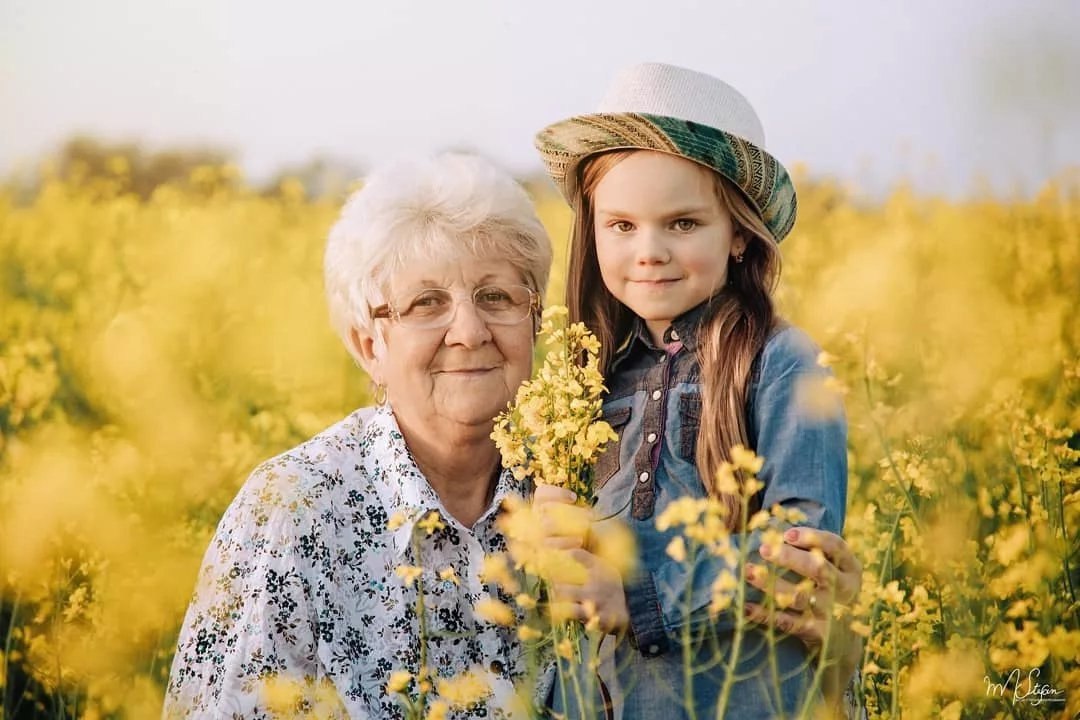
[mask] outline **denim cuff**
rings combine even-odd
[[[657,591],[651,573],[641,572],[633,581],[626,586],[626,597],[630,621],[630,641],[645,657],[655,657],[667,652],[669,644]]]

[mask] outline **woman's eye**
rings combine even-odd
[[[674,222],[674,227],[678,230],[684,232],[688,232],[696,228],[698,225],[697,221],[686,218],[680,218]]]
[[[428,308],[441,306],[447,304],[447,298],[442,293],[424,293],[414,298],[409,308]]]
[[[479,294],[477,298],[478,301],[484,304],[497,304],[506,302],[510,299],[509,294],[504,291],[497,289],[489,289]]]

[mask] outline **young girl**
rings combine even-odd
[[[807,517],[803,524],[838,534],[844,521],[846,490],[846,427],[841,408],[825,414],[799,406],[802,390],[829,373],[817,365],[818,349],[804,333],[777,318],[771,296],[781,266],[778,245],[794,224],[797,197],[787,172],[764,148],[763,130],[754,110],[739,92],[714,77],[672,66],[647,63],[621,75],[597,114],[576,116],[540,131],[536,143],[550,174],[576,212],[567,282],[571,321],[582,321],[598,336],[608,389],[603,415],[620,436],[595,467],[599,516],[619,513],[636,533],[640,563],[634,577],[620,578],[589,557],[590,579],[584,586],[562,589],[570,599],[596,606],[603,625],[617,636],[615,659],[625,718],[715,717],[734,622],[730,616],[709,617],[710,588],[726,561],[704,554],[678,563],[665,552],[677,530],[659,531],[654,520],[674,499],[712,494],[733,507],[738,501],[712,486],[717,468],[740,443],[766,459],[758,477],[766,486],[755,499],[756,508],[798,508]],[[728,718],[763,718],[789,715],[802,705],[813,669],[805,645],[789,635],[769,650],[764,631],[751,631],[742,641],[737,683],[727,702]],[[799,595],[796,610],[816,607],[819,592]],[[682,638],[710,635],[713,639],[683,647]],[[573,500],[550,489],[542,501]],[[750,536],[755,558],[760,533]]]

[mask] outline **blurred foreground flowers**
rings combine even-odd
[[[248,192],[230,168],[201,168],[184,184],[161,187],[144,201],[127,191],[122,166],[110,177],[47,183],[27,203],[0,191],[0,717],[157,717],[175,636],[206,544],[223,509],[253,466],[368,401],[367,384],[323,319],[320,253],[337,204],[308,199],[292,184],[271,198]],[[1052,182],[1033,200],[947,202],[898,190],[881,205],[861,205],[830,184],[800,184],[800,219],[786,243],[780,309],[825,347],[846,399],[851,439],[849,537],[866,568],[862,596],[852,613],[867,641],[861,697],[873,717],[1017,718],[1074,717],[1080,709],[1080,332],[1080,177]],[[564,245],[568,212],[552,197],[539,204],[557,247]],[[550,301],[560,302],[563,264],[557,266]]]
[[[518,606],[533,613],[519,629],[519,637],[537,656],[546,649],[575,681],[569,684],[585,716],[595,717],[596,677],[595,667],[584,668],[596,654],[603,636],[596,606],[590,600],[585,609],[586,618],[574,617],[573,604],[558,595],[559,584],[582,585],[589,571],[570,552],[546,546],[544,521],[555,524],[549,530],[553,535],[580,538],[580,547],[592,548],[588,541],[594,503],[593,464],[607,444],[619,438],[608,423],[600,419],[604,384],[598,364],[600,343],[582,322],[567,324],[568,310],[559,304],[544,310],[538,336],[539,347],[548,349],[534,377],[521,385],[508,409],[496,418],[492,437],[500,451],[503,465],[519,480],[528,480],[533,486],[552,485],[572,491],[577,496],[573,505],[554,504],[539,512],[535,504],[521,502],[505,507],[499,525],[507,540],[509,559],[502,561],[522,572],[526,591],[518,596]],[[631,531],[613,518],[599,525],[596,540],[608,550],[620,547],[626,554],[613,565],[624,575],[636,556]],[[625,539],[614,543],[615,535]],[[565,695],[567,687],[556,690]]]

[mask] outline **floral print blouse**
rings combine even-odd
[[[389,406],[370,411],[357,411],[329,429],[257,468],[228,508],[205,555],[196,590],[180,634],[165,701],[164,717],[259,718],[300,716],[312,710],[322,717],[403,718],[401,702],[386,691],[393,672],[403,670],[416,674],[423,662],[438,680],[470,670],[479,673],[493,689],[489,699],[458,711],[460,717],[509,717],[516,701],[512,686],[526,674],[528,662],[512,627],[497,626],[475,615],[477,602],[488,595],[510,604],[510,599],[480,579],[483,556],[506,549],[495,522],[500,500],[521,490],[507,471],[500,473],[492,504],[472,528],[466,528],[448,513],[413,461]],[[417,598],[422,587],[426,643],[422,643]],[[418,580],[396,571],[399,566],[424,567]],[[442,523],[427,525],[433,510]]]

